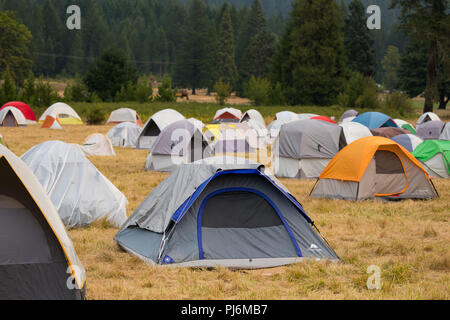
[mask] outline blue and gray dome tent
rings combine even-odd
[[[372,130],[383,127],[398,127],[396,123],[393,120],[393,119],[386,115],[382,113],[378,112],[366,112],[356,117],[353,121],[353,122],[357,122],[362,124],[369,128],[371,130]]]
[[[221,266],[233,268],[261,268],[278,266],[298,262],[305,258],[338,260],[337,255],[328,245],[300,204],[283,185],[265,171],[263,166],[241,158],[244,165],[220,165],[218,159],[229,163],[230,158],[215,158],[202,160],[181,166],[159,185],[154,190],[140,205],[115,236],[119,246],[150,264],[192,267],[210,267]]]

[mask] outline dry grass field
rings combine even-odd
[[[450,181],[434,180],[441,197],[432,201],[411,201],[387,203],[369,201],[356,203],[352,202],[310,199],[308,195],[315,181],[282,180],[316,223],[341,258],[340,263],[312,262],[271,269],[248,271],[232,271],[222,268],[213,270],[193,269],[172,269],[151,267],[119,249],[113,239],[117,229],[111,228],[106,222],[98,222],[88,228],[69,230],[79,256],[87,271],[87,299],[450,299]],[[139,204],[167,175],[144,172],[146,151],[116,148],[117,157],[95,157],[90,159],[129,199],[128,216],[132,213]],[[48,140],[58,140],[81,144],[88,135],[95,132],[106,133],[110,126],[65,126],[63,131],[40,129],[37,125],[25,128],[0,128],[0,132],[13,152],[20,156],[32,146]],[[381,290],[368,290],[365,283],[370,275],[365,272],[370,264],[381,267]]]

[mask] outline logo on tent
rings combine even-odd
[[[322,250],[315,244],[311,244],[310,248],[307,250],[314,252],[321,252]]]

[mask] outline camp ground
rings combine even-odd
[[[2,239],[0,243],[0,300],[80,300],[85,298],[86,278],[86,273],[73,244],[52,202],[44,189],[26,164],[5,147],[0,145],[0,232]],[[73,289],[67,287],[68,273],[68,267],[72,270],[75,283]]]

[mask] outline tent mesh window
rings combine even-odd
[[[403,174],[404,172],[403,166],[401,161],[395,153],[388,151],[378,150],[375,155],[376,167],[376,174]]]

